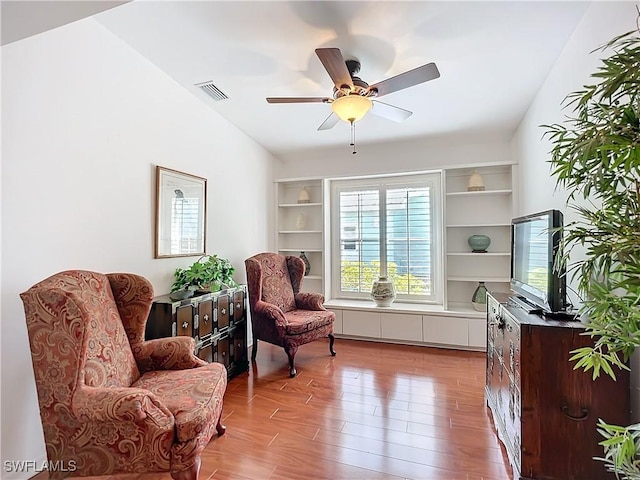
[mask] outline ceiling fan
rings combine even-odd
[[[317,48],[315,52],[334,83],[333,97],[269,97],[265,100],[269,103],[330,103],[333,111],[325,121],[319,126],[318,130],[326,130],[332,128],[341,120],[348,122],[352,125],[352,133],[354,123],[364,117],[369,110],[375,115],[401,123],[413,113],[410,111],[372,99],[410,87],[439,77],[440,73],[434,63],[429,63],[374,84],[369,85],[357,76],[361,66],[359,61],[354,59],[345,60],[339,48]],[[354,137],[351,144],[355,143]]]

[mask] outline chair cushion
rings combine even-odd
[[[222,410],[223,398],[227,384],[227,371],[221,363],[212,363],[201,367],[183,370],[164,370],[147,372],[131,386],[148,390],[155,394],[175,417],[176,433],[179,442],[186,442],[198,436],[203,429],[212,424],[216,425]]]
[[[322,311],[300,310],[296,310],[285,313],[285,317],[288,323],[286,327],[286,335],[300,335],[317,329],[330,324],[334,321],[334,312],[323,310]]]

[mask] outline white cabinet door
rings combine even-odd
[[[409,314],[383,313],[381,316],[381,334],[382,338],[396,340],[402,340],[414,342],[422,342],[423,334],[422,316]]]
[[[381,338],[381,317],[380,313],[363,311],[347,310],[343,310],[343,335],[349,335],[376,338]]]
[[[466,318],[452,317],[442,317],[434,315],[422,315],[423,331],[423,341],[428,343],[452,345],[463,346],[468,346],[468,321]]]
[[[486,336],[487,334],[486,319],[482,318],[483,319],[470,318],[468,321],[469,329],[468,334],[469,346],[474,347],[486,349]]]
[[[342,334],[343,332],[343,311],[329,308],[326,310],[332,311],[334,312],[336,316],[334,324],[334,334]]]

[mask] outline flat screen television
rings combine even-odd
[[[563,313],[566,309],[566,281],[564,267],[557,271],[554,268],[561,238],[561,232],[556,229],[563,226],[563,214],[557,210],[548,210],[542,212],[513,219],[511,225],[511,277],[510,282],[511,288],[515,295],[512,300],[530,313]]]

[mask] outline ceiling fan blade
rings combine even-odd
[[[314,50],[334,83],[337,89],[341,89],[344,85],[352,91],[354,87],[352,79],[341,52],[339,48],[319,48]]]
[[[440,77],[440,74],[435,63],[430,63],[403,73],[369,86],[369,91],[373,90],[377,90],[377,95],[378,97],[400,90]]]
[[[326,97],[269,97],[265,99],[269,103],[327,103],[331,100]]]
[[[327,130],[332,128],[337,124],[340,119],[339,118],[336,114],[332,112],[318,128],[318,130]]]
[[[373,101],[372,104],[371,113],[380,117],[382,117],[399,123],[405,120],[412,115],[412,112],[407,110],[378,101]]]

